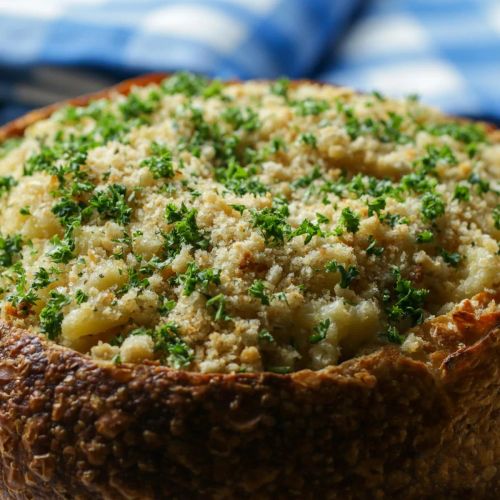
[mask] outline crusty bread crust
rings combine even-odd
[[[500,491],[500,316],[485,305],[500,298],[485,293],[465,301],[448,316],[441,316],[420,327],[419,334],[425,340],[423,350],[415,360],[402,354],[399,348],[390,346],[318,372],[305,370],[287,375],[267,373],[245,374],[206,374],[183,372],[152,364],[117,366],[96,361],[26,331],[0,323],[0,483],[5,498],[27,499],[82,498],[291,498],[498,498]],[[34,112],[0,129],[0,141],[21,134],[28,125],[51,114],[60,104]],[[126,82],[108,91],[72,101],[76,106],[114,92],[127,93],[132,86],[161,81],[166,75],[154,75]]]

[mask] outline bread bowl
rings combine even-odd
[[[3,495],[8,498],[268,498],[499,497],[500,436],[498,203],[499,135],[492,127],[448,118],[413,101],[398,102],[311,82],[255,82],[217,85],[190,75],[153,75],[124,83],[106,92],[32,113],[1,129],[3,190],[1,202],[2,314],[0,345],[0,461]],[[73,146],[84,134],[82,159]],[[129,127],[125,130],[106,114],[107,109]],[[155,268],[146,274],[143,261]],[[157,311],[149,305],[161,298]]]

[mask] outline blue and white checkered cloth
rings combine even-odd
[[[283,76],[319,79],[352,86],[361,90],[375,89],[395,96],[418,93],[425,102],[440,106],[450,112],[500,121],[500,0],[0,0],[0,123],[27,109],[101,87],[128,76],[149,71],[191,70],[219,77],[268,78]]]

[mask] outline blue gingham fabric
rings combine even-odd
[[[500,122],[500,0],[380,0],[370,2],[362,16],[352,25],[346,38],[337,51],[333,53],[319,77],[323,79],[364,89],[378,89],[390,95],[399,96],[418,93],[426,103],[437,106],[451,113]]]
[[[283,76],[318,79],[349,85],[362,90],[376,89],[393,96],[418,92],[424,101],[454,113],[500,120],[500,0],[0,0],[0,123],[30,108],[99,88],[135,74],[152,71],[190,70],[224,78],[270,78]]]

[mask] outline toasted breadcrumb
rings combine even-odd
[[[409,328],[483,290],[500,288],[499,216],[500,143],[482,126],[453,120],[413,100],[395,101],[377,95],[359,95],[349,89],[306,83],[294,85],[252,82],[218,85],[192,75],[178,74],[159,85],[135,88],[130,96],[114,95],[80,108],[67,107],[30,126],[21,140],[0,145],[0,278],[1,318],[101,359],[135,363],[149,360],[196,371],[219,372],[271,370],[283,373],[304,368],[319,369],[356,355],[359,349],[394,341],[411,354],[420,348],[419,340]]]

